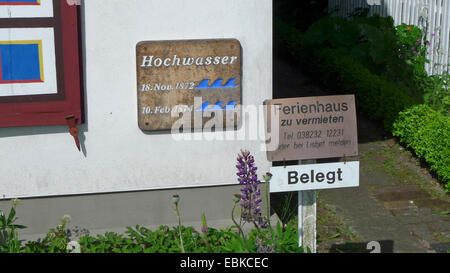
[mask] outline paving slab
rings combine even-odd
[[[450,221],[438,221],[440,222],[435,221],[437,222],[432,222],[427,224],[431,231],[432,230],[434,232],[450,232]]]
[[[386,209],[393,210],[404,210],[417,209],[416,204],[415,206],[414,201],[410,200],[400,200],[396,201],[384,202],[384,205]]]
[[[414,209],[410,209],[392,210],[391,212],[397,219],[400,223],[408,225],[412,224],[427,223],[446,221],[444,217],[440,215],[433,214],[431,209],[429,208],[412,208]]]
[[[429,252],[430,250],[426,248],[411,235],[408,229],[403,226],[383,205],[380,201],[374,199],[368,191],[361,187],[354,189],[345,189],[321,191],[319,197],[323,198],[333,206],[337,213],[352,230],[366,241],[393,241],[393,252],[411,253],[424,252]]]
[[[450,253],[450,243],[439,243],[437,244],[433,244],[431,245],[434,250],[439,253]]]
[[[414,200],[415,205],[420,208],[427,208],[438,209],[444,211],[449,211],[450,209],[450,202],[442,200],[432,199],[428,199],[424,200]]]
[[[425,199],[430,198],[429,194],[424,191],[416,185],[396,185],[396,186],[376,188],[373,192],[378,200],[385,201],[395,201],[406,200]]]
[[[365,187],[370,189],[374,187],[394,186],[396,184],[395,180],[391,177],[390,176],[386,176],[384,172],[377,170],[373,170],[375,171],[364,171],[364,177],[362,173],[360,177],[361,179],[360,184]],[[363,166],[365,164],[363,160],[360,160],[360,164]]]

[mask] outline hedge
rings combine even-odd
[[[328,49],[320,49],[314,55],[317,63],[315,66],[317,72],[321,73],[325,83],[332,82],[334,86],[345,90],[345,93],[355,93],[359,108],[370,118],[374,120],[382,120],[387,131],[390,131],[394,122],[398,118],[398,113],[415,104],[415,101],[400,90],[393,84],[372,73],[359,63],[348,57],[339,55],[336,50]]]
[[[428,163],[432,171],[436,172],[439,180],[446,184],[447,191],[450,192],[450,118],[438,112],[433,110],[428,105],[417,105],[400,113],[398,120],[394,123],[393,130],[393,135],[399,137],[400,141],[413,150],[418,157]]]
[[[350,57],[343,55],[337,49],[323,48],[308,48],[305,46],[303,33],[297,29],[283,22],[277,21],[275,24],[275,29],[283,44],[294,58],[309,69],[309,72],[317,78],[320,78],[323,85],[335,88],[342,89],[344,93],[355,93],[358,104],[358,108],[370,118],[374,120],[379,120],[383,121],[386,131],[391,131],[392,125],[398,116],[398,113],[419,102],[412,98],[398,88],[392,83],[372,73],[364,66]]]

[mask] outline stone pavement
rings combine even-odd
[[[449,214],[450,206],[449,198],[433,180],[428,174],[419,175],[420,168],[411,166],[415,158],[408,158],[408,152],[403,150],[392,138],[388,140],[360,144],[360,187],[337,190],[320,191],[320,197],[326,200],[335,210],[345,224],[361,238],[366,242],[377,241],[384,243],[386,252],[446,252],[450,250],[450,218]]]
[[[358,116],[359,151],[360,169],[360,188],[354,188],[319,191],[319,198],[323,200],[336,212],[336,216],[357,236],[358,242],[347,243],[347,247],[334,245],[333,250],[340,247],[348,249],[348,244],[356,245],[356,252],[365,250],[368,242],[376,241],[381,243],[381,252],[450,252],[450,197],[445,193],[437,182],[417,161],[410,152],[402,148],[395,139],[386,137],[381,127],[377,124],[368,120],[363,116]],[[329,95],[334,92],[320,89],[316,87],[304,77],[295,65],[278,56],[274,58],[274,97],[295,97]],[[322,160],[318,162],[330,162],[330,160]],[[346,160],[357,160],[357,158]]]

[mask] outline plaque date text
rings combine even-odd
[[[163,91],[184,90],[194,90],[196,86],[196,82],[190,81],[186,81],[188,82],[180,82],[173,84],[164,84],[160,83],[150,84],[142,84],[141,89],[142,92],[159,91]]]

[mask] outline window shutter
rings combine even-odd
[[[83,122],[80,53],[79,8],[75,5],[69,5],[67,1],[55,0],[0,0],[0,127],[59,125],[67,124],[65,117],[74,115],[79,123]]]

